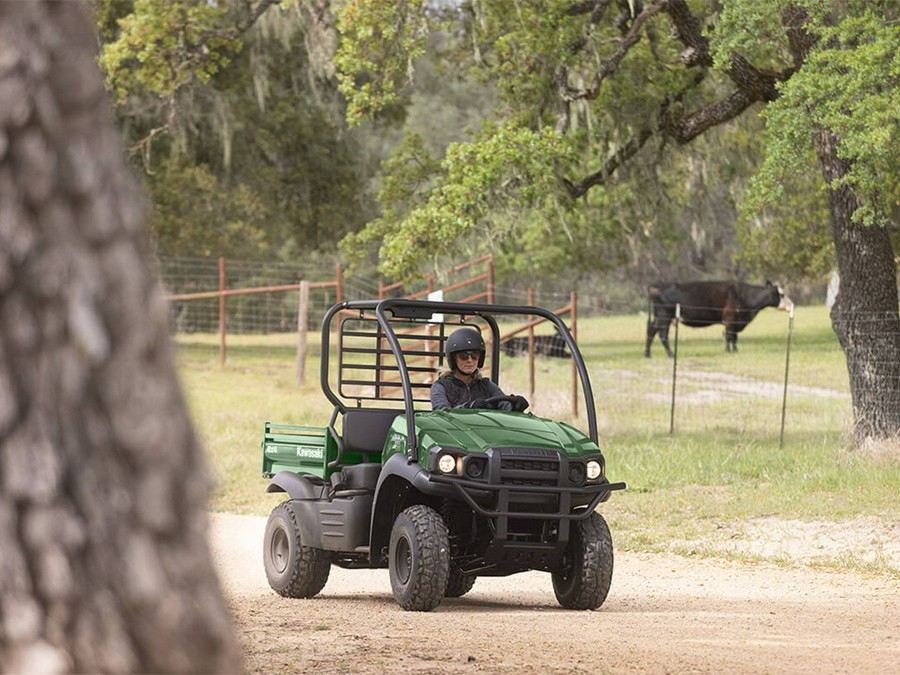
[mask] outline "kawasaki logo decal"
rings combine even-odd
[[[281,448],[276,445],[267,445],[264,452],[268,456],[277,456],[281,454],[296,452],[296,457],[310,459],[324,459],[324,449],[320,447],[297,446],[296,448],[292,446]]]

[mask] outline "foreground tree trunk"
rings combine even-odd
[[[206,543],[209,476],[180,392],[167,335],[167,306],[147,264],[150,258],[140,197],[124,160],[96,63],[96,40],[80,2],[0,1],[0,672],[236,672],[241,668],[228,611],[219,589]]]
[[[840,289],[831,313],[832,324],[845,353],[849,376],[854,418],[854,434],[858,442],[871,438],[891,438],[900,434],[900,328],[895,257],[888,231],[881,227],[868,227],[852,222],[852,216],[860,204],[851,191],[845,187],[828,191],[832,232],[840,277]],[[821,130],[816,137],[817,158],[827,184],[842,177],[850,170],[846,162],[837,156],[838,139],[832,134]]]

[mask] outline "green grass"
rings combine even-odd
[[[615,494],[603,508],[621,550],[677,550],[680,543],[701,538],[726,524],[768,517],[809,520],[847,521],[867,514],[894,523],[900,518],[900,460],[886,461],[844,448],[850,421],[846,366],[824,307],[798,307],[793,327],[784,447],[779,447],[788,322],[787,314],[766,310],[739,336],[739,354],[725,354],[721,327],[680,329],[675,434],[669,435],[673,363],[656,343],[652,359],[643,357],[646,316],[581,319],[577,334],[591,374],[601,437],[611,479],[627,481],[629,490]],[[325,426],[332,410],[319,389],[319,338],[312,334],[304,384],[296,386],[295,336],[229,336],[227,364],[220,366],[217,335],[178,336],[180,372],[195,423],[208,454],[216,481],[212,509],[265,516],[280,497],[265,494],[266,481],[260,477],[260,440],[264,421]],[[585,426],[584,402],[580,400],[578,417],[571,414],[571,365],[567,360],[537,359],[533,408],[537,413]],[[505,359],[500,382],[506,391],[528,394],[527,359]],[[751,384],[736,392],[719,389],[735,380]],[[860,560],[850,560],[838,566],[861,567]]]

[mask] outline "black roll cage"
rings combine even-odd
[[[552,323],[563,338],[569,350],[580,379],[587,412],[588,434],[591,440],[598,444],[597,423],[590,380],[581,354],[568,328],[559,316],[548,310],[533,306],[522,306],[430,301],[399,298],[390,298],[381,300],[365,300],[343,301],[332,306],[325,314],[322,325],[320,378],[323,392],[335,408],[332,420],[332,425],[338,412],[344,414],[347,410],[345,403],[332,389],[329,380],[329,365],[332,319],[341,312],[359,312],[361,316],[368,312],[373,312],[398,364],[401,388],[403,389],[410,458],[414,460],[417,456],[417,438],[414,419],[415,411],[410,378],[403,350],[388,316],[388,312],[395,318],[428,321],[436,314],[450,314],[466,317],[478,316],[485,321],[492,331],[491,350],[492,375],[495,379],[499,378],[500,333],[494,315],[527,315],[539,317]]]

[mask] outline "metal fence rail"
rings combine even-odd
[[[657,347],[652,358],[644,357],[648,313],[625,303],[611,303],[582,288],[576,298],[570,293],[529,295],[528,289],[492,284],[493,299],[506,304],[534,304],[552,309],[577,305],[579,345],[590,368],[601,434],[723,434],[733,440],[765,438],[783,443],[787,436],[850,425],[851,409],[846,363],[824,307],[798,307],[796,316],[770,308],[761,312],[740,336],[740,352],[726,354],[721,324],[704,328],[673,327],[677,357],[669,359]],[[229,359],[247,357],[293,368],[298,340],[298,290],[300,277],[320,286],[310,297],[307,320],[311,342],[310,359],[319,359],[314,338],[325,310],[341,295],[345,299],[375,298],[390,291],[376,280],[349,275],[341,277],[333,264],[295,270],[283,265],[228,264],[224,284],[215,261],[182,259],[160,261],[162,281],[173,298],[210,292],[211,297],[172,301],[172,328],[178,344],[193,359],[217,359],[219,352],[220,302],[225,303],[229,336]],[[535,413],[560,418],[571,417],[576,401],[569,385],[570,362],[545,355],[530,365],[527,358],[508,356],[504,363],[504,390],[530,395]],[[272,289],[266,293],[244,294],[237,292],[241,284]],[[535,326],[531,331],[539,335],[545,330]],[[872,331],[884,329],[873,322]]]

